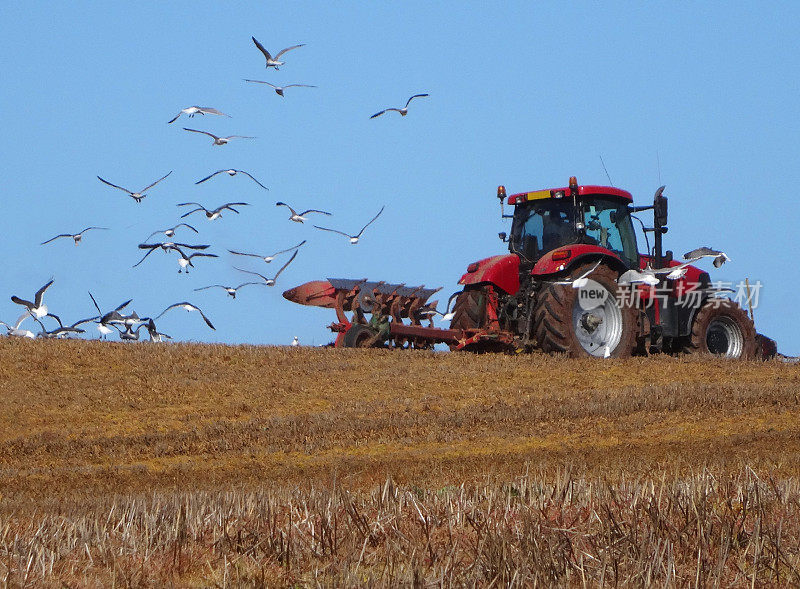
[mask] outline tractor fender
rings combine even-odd
[[[595,261],[602,258],[605,264],[614,270],[624,272],[627,268],[623,261],[612,251],[598,246],[583,244],[573,244],[558,248],[542,256],[536,263],[531,271],[531,275],[535,276],[561,273],[587,261]]]
[[[489,257],[472,263],[467,267],[467,271],[457,283],[466,286],[487,283],[491,284],[508,294],[515,294],[519,289],[519,258],[514,253]]]

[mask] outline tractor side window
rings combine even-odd
[[[637,258],[635,238],[628,210],[624,204],[612,199],[597,198],[585,206],[584,213],[585,230],[587,237],[597,241],[598,245],[611,250],[618,254],[630,264],[635,265]]]

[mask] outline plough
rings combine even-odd
[[[284,298],[295,303],[334,309],[338,320],[327,327],[337,334],[334,347],[379,347],[429,349],[436,343],[445,343],[454,351],[484,340],[512,345],[513,334],[488,329],[445,329],[434,327],[433,319],[436,314],[441,314],[436,309],[438,302],[428,300],[442,288],[430,288],[368,280],[329,278],[323,281],[311,281],[283,292]],[[456,293],[450,298],[450,302],[460,293]]]

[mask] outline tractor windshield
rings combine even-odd
[[[580,243],[595,245],[612,250],[631,267],[638,267],[638,257],[634,230],[626,202],[621,199],[612,197],[593,196],[579,202],[584,230],[576,228],[575,210],[571,198],[556,199],[552,198],[538,199],[516,206],[511,234],[510,250],[525,259],[535,261],[544,254],[565,245]]]
[[[583,210],[586,241],[612,251],[625,261],[631,267],[638,268],[638,256],[634,231],[627,203],[616,198],[606,197],[595,197],[583,203]]]

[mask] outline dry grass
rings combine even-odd
[[[619,361],[577,361],[551,357],[192,345],[134,345],[78,341],[22,341],[3,338],[0,349],[0,581],[87,585],[126,584],[307,584],[488,583],[519,584],[693,584],[697,575],[706,583],[798,582],[798,489],[793,478],[800,469],[800,369],[780,362],[752,363],[695,358],[656,358]],[[537,475],[519,479],[528,468]]]

